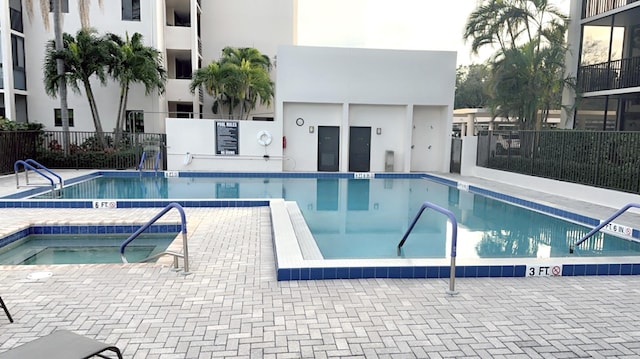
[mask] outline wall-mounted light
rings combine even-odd
[[[376,133],[377,135],[381,135],[382,131],[381,128],[376,128]]]
[[[314,126],[309,126],[308,131],[309,129],[309,133],[314,133]]]

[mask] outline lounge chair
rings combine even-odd
[[[103,358],[111,358],[101,353],[107,351],[111,351],[115,353],[119,359],[123,358],[121,352],[118,348],[84,336],[65,330],[59,330],[50,334],[14,348],[0,354],[0,359],[27,359],[36,358],[59,359],[84,359],[96,356]]]
[[[7,306],[6,305],[2,299],[2,297],[0,297],[0,306],[4,311],[10,322],[12,323],[14,322],[12,317],[8,310]]]

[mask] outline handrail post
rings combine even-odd
[[[452,295],[456,295],[458,291],[455,291],[455,271],[457,251],[457,221],[454,214],[450,211],[444,208],[429,202],[424,202],[397,246],[397,255],[401,256],[401,249],[418,220],[425,209],[430,208],[447,216],[451,222],[452,228],[451,254],[450,273],[450,278],[449,289],[446,294]]]
[[[181,219],[181,230],[183,237],[183,248],[184,270],[183,274],[186,275],[190,274],[189,270],[187,237],[186,216],[183,207],[177,203],[173,202],[166,206],[150,220],[128,237],[120,246],[120,252],[123,263],[128,263],[124,253],[126,246],[139,236],[143,232],[170,210],[174,208],[179,212]],[[174,265],[177,269],[177,260],[174,254]]]
[[[616,218],[623,214],[624,212],[633,207],[636,208],[640,208],[640,203],[629,203],[624,206],[617,211],[608,218],[603,221],[597,226],[590,231],[579,240],[573,244],[570,245],[569,250],[570,254],[574,252],[574,249],[603,228],[610,223]]]
[[[51,178],[40,171],[36,168],[26,162],[22,160],[17,160],[14,164],[14,170],[16,174],[16,184],[18,189],[19,187],[19,176],[18,178],[19,165],[22,164],[25,170],[25,176],[27,184],[28,186],[28,170],[30,169],[37,173],[46,179],[51,183],[52,189],[53,190],[55,190],[55,183],[52,178]]]
[[[139,172],[140,170],[140,175],[142,174],[144,162],[146,158],[146,151],[143,151],[141,155],[140,161],[138,167]]]

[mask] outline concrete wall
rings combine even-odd
[[[216,155],[216,122],[221,120],[185,119],[166,118],[167,136],[167,169],[171,171],[234,171],[245,172],[250,171],[269,172],[282,170],[282,149],[281,142],[282,130],[280,125],[270,121],[233,121],[238,123],[238,155]],[[260,131],[267,131],[271,134],[272,140],[271,144],[264,146],[258,143],[257,136]]]
[[[394,171],[404,172],[415,171],[448,171],[455,76],[455,52],[379,50],[372,49],[280,46],[278,53],[278,67],[276,97],[276,122],[282,122],[284,134],[287,138],[287,147],[284,152],[286,170],[317,171],[317,135],[309,133],[309,126],[340,126],[340,171],[348,171],[349,139],[349,126],[372,127],[370,172],[381,172],[385,170],[385,151],[394,151]],[[296,126],[295,122],[298,117],[304,120],[304,126]]]

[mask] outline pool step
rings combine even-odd
[[[300,249],[305,260],[324,259],[309,228],[296,202],[294,201],[286,201],[285,205],[291,221]]]

